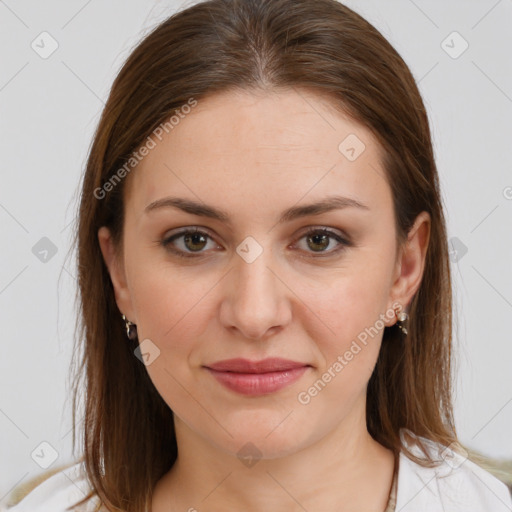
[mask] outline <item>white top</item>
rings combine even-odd
[[[435,468],[425,468],[412,461],[401,452],[399,460],[396,512],[512,512],[512,497],[506,485],[481,467],[443,446],[422,438],[427,445],[435,460],[444,460],[443,464]],[[83,462],[79,463],[51,476],[34,489],[20,502],[15,506],[7,509],[0,506],[0,512],[65,512],[66,507],[82,499],[89,489],[83,467]],[[72,509],[76,512],[93,512],[99,501],[97,497],[88,501],[84,507]],[[423,456],[421,450],[416,446],[408,444],[401,431],[402,442],[410,448],[415,455]]]

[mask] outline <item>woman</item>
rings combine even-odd
[[[83,184],[77,236],[83,347],[77,354],[83,371],[76,378],[75,405],[79,403],[82,377],[86,388],[82,461],[42,483],[13,510],[119,510],[133,512],[240,510],[255,511],[511,511],[511,499],[505,485],[470,460],[456,436],[451,403],[451,285],[445,223],[426,110],[408,66],[377,30],[350,9],[333,0],[209,0],[169,17],[137,46],[115,80],[92,145]]]

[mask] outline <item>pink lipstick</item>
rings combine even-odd
[[[240,358],[235,358],[210,364],[205,367],[219,382],[229,389],[244,395],[258,396],[275,392],[291,384],[300,378],[311,365],[279,358],[269,358],[258,361],[252,361]]]

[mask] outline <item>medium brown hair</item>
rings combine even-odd
[[[84,388],[83,458],[94,493],[112,510],[136,512],[149,508],[154,485],[174,464],[177,454],[172,411],[157,392],[143,364],[133,354],[138,342],[129,342],[114,296],[112,284],[100,250],[97,233],[101,225],[110,228],[117,248],[122,245],[125,178],[99,199],[97,193],[129,159],[153,130],[192,98],[199,102],[210,94],[234,90],[308,90],[328,99],[332,107],[366,126],[374,134],[382,150],[386,179],[392,191],[398,246],[406,241],[408,232],[420,212],[427,211],[431,219],[430,240],[421,284],[407,310],[410,315],[407,338],[395,327],[385,328],[380,353],[367,390],[367,427],[372,437],[397,455],[402,448],[399,432],[401,428],[445,445],[458,446],[453,417],[451,391],[452,296],[447,235],[427,113],[416,83],[407,65],[381,33],[354,11],[334,0],[209,0],[192,6],[169,17],[144,38],[129,57],[114,81],[91,146],[83,181],[77,233],[80,316],[76,350],[78,365],[74,387],[74,409]],[[422,465],[432,465],[432,460],[419,458],[405,449],[406,455]]]

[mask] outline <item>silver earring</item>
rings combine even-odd
[[[137,328],[135,324],[128,320],[124,314],[121,316],[125,323],[127,337],[131,340],[133,341],[133,340],[137,339]]]
[[[397,325],[404,335],[408,335],[408,331],[405,325],[406,320],[409,318],[408,314],[403,311],[399,307],[395,308],[395,313],[397,320]]]

